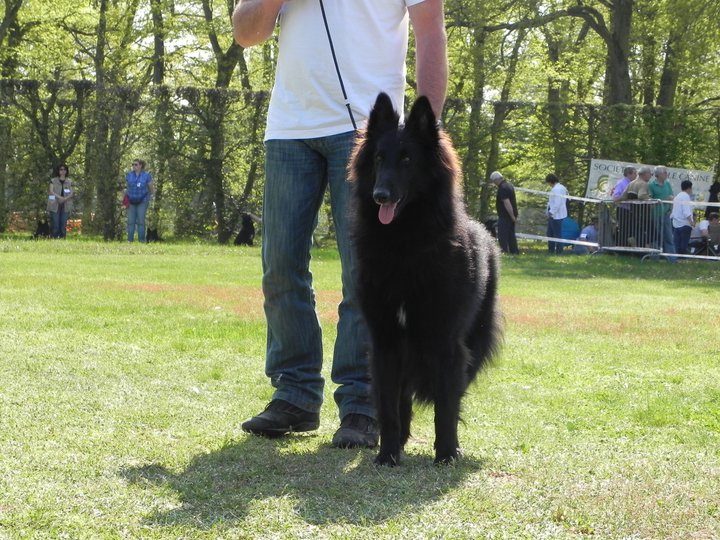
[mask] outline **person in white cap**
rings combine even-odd
[[[502,174],[498,171],[493,171],[490,176],[490,181],[494,183],[497,187],[496,204],[496,212],[498,216],[497,233],[499,245],[503,253],[519,254],[515,230],[518,213],[514,186],[504,178]]]

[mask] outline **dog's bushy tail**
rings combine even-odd
[[[467,382],[472,382],[477,374],[499,351],[502,341],[502,320],[497,301],[497,289],[499,274],[499,256],[496,249],[489,249],[486,255],[488,263],[488,274],[483,298],[476,321],[477,331],[473,333],[472,340],[468,343],[472,359],[467,372]]]

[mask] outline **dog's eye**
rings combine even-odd
[[[406,165],[410,163],[411,160],[409,156],[406,155],[401,158],[401,162]]]

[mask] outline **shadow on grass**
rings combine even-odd
[[[217,526],[231,526],[244,519],[254,505],[261,509],[266,500],[284,498],[291,506],[287,512],[297,514],[307,523],[317,525],[337,523],[361,524],[382,522],[397,516],[415,512],[461,484],[466,477],[481,468],[482,462],[466,456],[452,466],[434,466],[430,455],[404,455],[401,467],[391,468],[374,466],[375,450],[341,450],[322,445],[316,452],[298,451],[298,443],[289,439],[273,440],[249,437],[239,442],[234,442],[216,451],[195,457],[181,473],[173,473],[160,464],[153,464],[121,471],[122,476],[130,483],[150,489],[172,489],[178,494],[181,506],[149,516],[148,524],[159,526],[190,526],[204,530]]]

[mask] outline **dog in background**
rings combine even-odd
[[[500,254],[486,229],[468,217],[462,204],[458,159],[447,135],[439,128],[427,97],[420,97],[414,104],[404,127],[399,125],[399,118],[388,95],[380,93],[372,110],[366,130],[361,134],[348,167],[353,187],[353,237],[358,263],[358,299],[370,333],[370,360],[373,390],[380,428],[380,449],[375,463],[393,466],[399,463],[401,451],[409,438],[413,399],[434,404],[435,463],[447,463],[459,457],[457,430],[462,396],[476,375],[497,350],[501,334],[496,296]]]

